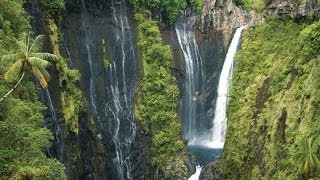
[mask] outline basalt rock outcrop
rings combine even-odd
[[[293,1],[295,0],[282,1],[276,0],[278,1],[273,1],[267,8],[264,12],[265,15],[269,15],[281,18],[285,17],[289,17],[294,19],[309,16],[314,16],[319,17],[320,15],[320,1],[318,0],[309,0]]]
[[[234,29],[248,23],[251,18],[249,13],[238,7],[230,0],[225,1],[223,0],[205,0],[204,2],[204,6],[200,18],[199,23],[200,23],[197,28],[201,31],[206,31],[211,29],[218,30],[223,30]]]

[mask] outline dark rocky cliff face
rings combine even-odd
[[[199,120],[198,129],[210,129],[212,126],[212,121],[214,117],[215,101],[217,95],[216,91],[218,83],[219,77],[220,72],[222,68],[225,55],[228,47],[228,43],[232,34],[232,31],[226,33],[222,31],[212,29],[204,32],[196,31],[196,39],[199,49],[203,64],[203,68],[204,76],[201,83],[202,84],[198,94],[199,105],[198,106],[196,116],[195,118]],[[180,91],[183,92],[184,85],[183,79],[185,78],[184,59],[183,53],[178,42],[177,36],[174,28],[167,30],[163,30],[163,36],[165,43],[169,44],[172,48],[175,56],[175,73],[179,82]],[[181,96],[185,96],[182,92]],[[179,108],[182,108],[182,103]]]
[[[58,84],[58,72],[52,68],[50,73],[52,81],[50,81],[48,90],[41,90],[39,87],[39,92],[40,100],[49,108],[45,114],[45,121],[44,123],[47,128],[51,129],[55,139],[51,147],[48,151],[48,156],[55,157],[66,166],[66,173],[69,179],[88,178],[94,178],[95,174],[103,174],[103,169],[100,165],[105,163],[104,155],[104,150],[101,146],[101,141],[96,136],[91,122],[90,122],[88,113],[82,112],[79,121],[79,131],[78,135],[67,131],[65,126],[60,103],[60,94],[61,90]],[[35,34],[43,34],[47,37],[49,37],[50,31],[48,24],[48,14],[39,7],[36,0],[27,0],[24,5],[27,12],[32,17],[31,21],[32,29]],[[48,39],[44,45],[45,51],[52,52],[55,45],[49,43]],[[60,130],[56,130],[58,126]]]
[[[320,16],[320,1],[318,0],[308,0],[296,1],[290,0],[286,1],[282,1],[276,0],[278,1],[272,1],[272,2],[267,8],[264,12],[264,14],[269,15],[271,15],[277,17],[284,17],[299,18],[309,16]]]
[[[94,117],[97,128],[97,136],[104,144],[106,163],[104,169],[104,173],[101,177],[108,179],[137,179],[142,176],[147,177],[152,175],[151,171],[150,158],[147,158],[148,154],[147,147],[148,137],[142,137],[135,122],[133,108],[135,90],[139,73],[138,54],[135,40],[134,25],[130,17],[130,12],[125,1],[104,1],[104,2],[88,0],[81,1],[67,1],[67,12],[62,24],[64,36],[64,42],[66,50],[66,54],[70,54],[70,64],[80,70],[81,75],[81,89],[86,93],[86,97],[90,111]]]
[[[233,0],[204,0],[204,8],[203,8],[201,16],[200,16],[198,28],[202,31],[206,31],[212,29],[225,31],[227,30],[231,31],[236,28],[248,23],[251,17],[250,17],[249,13],[246,12],[235,5],[232,1]]]

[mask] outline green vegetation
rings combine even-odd
[[[39,3],[42,8],[49,13],[50,16],[55,19],[59,19],[61,15],[65,10],[65,1],[63,0],[39,0]]]
[[[296,161],[302,166],[301,169],[303,169],[303,173],[308,177],[314,177],[316,176],[316,172],[320,169],[320,162],[319,158],[320,158],[318,153],[320,141],[320,135],[315,135],[317,136],[313,136],[306,138],[304,138],[298,142],[298,147],[296,155],[294,160],[298,160]]]
[[[8,81],[16,81],[19,77],[19,79],[15,86],[7,93],[1,98],[0,97],[0,102],[12,92],[20,83],[24,76],[26,72],[30,71],[38,80],[43,88],[46,88],[48,85],[48,81],[50,80],[50,76],[48,72],[45,68],[49,66],[51,61],[54,61],[58,58],[54,55],[49,53],[39,53],[38,51],[40,47],[40,41],[43,36],[44,35],[40,35],[35,38],[34,42],[28,35],[24,41],[20,41],[16,40],[16,45],[18,50],[16,53],[8,55],[4,55],[1,60],[6,64],[11,64],[10,68],[6,71],[4,75],[4,79]]]
[[[79,112],[84,109],[84,98],[82,93],[80,89],[75,85],[80,79],[80,74],[78,70],[70,69],[67,65],[66,60],[61,56],[59,48],[60,43],[59,38],[59,30],[56,25],[52,20],[48,19],[47,24],[49,31],[49,37],[50,43],[52,47],[53,53],[58,56],[58,62],[55,64],[58,71],[58,76],[60,91],[60,103],[64,121],[68,131],[64,133],[72,132],[77,135],[79,130],[79,123],[78,125],[79,117]]]
[[[38,100],[37,91],[33,83],[31,74],[26,73],[19,86],[4,100],[0,104],[0,177],[4,179],[66,179],[63,165],[56,160],[47,157],[43,151],[50,147],[50,142],[53,138],[49,130],[43,127],[43,122],[44,118],[42,114],[45,109],[43,105]],[[17,58],[8,59],[8,56],[20,51],[14,38],[20,39],[21,35],[29,31],[30,28],[28,20],[22,7],[23,0],[2,0],[0,3],[0,72],[0,94],[2,95],[9,91],[12,86],[12,83],[5,81],[3,75],[9,68],[12,65],[13,61],[8,62],[3,60],[12,60]],[[16,73],[12,73],[19,76],[13,76],[8,73],[7,78],[12,80],[20,76]],[[40,63],[34,63],[41,60],[34,60],[33,66],[41,68]]]
[[[203,0],[130,0],[130,2],[134,7],[134,9],[140,11],[144,9],[147,9],[151,11],[151,12],[155,12],[160,10],[161,14],[163,15],[165,20],[167,20],[168,24],[170,24],[174,23],[179,14],[183,11],[188,7],[194,7],[199,13],[202,9],[203,4]]]
[[[138,100],[137,100],[135,112],[140,125],[145,133],[151,134],[152,138],[152,146],[151,148],[154,155],[154,164],[159,171],[166,172],[167,166],[174,164],[179,168],[181,172],[173,172],[173,174],[185,178],[187,169],[186,169],[182,158],[185,152],[185,146],[182,140],[181,133],[181,129],[177,112],[178,97],[179,93],[175,78],[170,72],[170,68],[173,57],[172,51],[169,46],[163,45],[160,32],[156,22],[148,19],[139,13],[135,13],[135,18],[138,25],[138,44],[140,48],[142,63],[143,61],[143,76],[139,87]]]
[[[13,42],[13,38],[11,37],[19,37],[23,32],[27,32],[30,28],[28,18],[27,20],[26,15],[22,7],[22,1],[24,0],[1,0],[0,3],[0,37],[1,41],[0,42],[0,46],[1,54],[7,53],[9,51],[15,47],[15,45]]]
[[[4,179],[65,179],[64,168],[56,159],[47,158],[42,151],[50,146],[50,140],[52,140],[52,133],[47,129],[42,127],[43,125],[43,117],[42,113],[45,109],[43,105],[38,102],[34,102],[12,98],[7,98],[5,102],[0,104],[0,120],[0,176]],[[36,91],[34,85],[32,89],[29,88],[24,90],[29,90]],[[36,98],[37,94],[33,94],[33,98]],[[22,93],[23,89],[18,93]]]
[[[108,68],[110,64],[110,55],[108,53],[106,46],[105,40],[103,39],[101,39],[101,45],[103,60],[103,64],[105,68]]]
[[[238,6],[240,6],[246,10],[248,11],[253,10],[258,12],[262,12],[267,6],[268,5],[271,3],[271,0],[235,0],[235,4]]]
[[[220,170],[225,174],[227,179],[238,177],[245,179],[292,179],[313,178],[320,175],[319,151],[320,105],[320,53],[319,49],[320,39],[320,22],[315,22],[311,24],[277,20],[269,20],[256,28],[252,28],[245,32],[242,47],[237,57],[231,92],[231,99],[228,106],[228,122],[227,139],[222,157]]]

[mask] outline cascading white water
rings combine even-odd
[[[187,179],[190,180],[198,180],[199,179],[202,168],[202,166],[198,165],[196,167],[196,172],[189,178]]]
[[[93,67],[92,60],[90,43],[89,36],[87,29],[86,21],[84,17],[83,16],[82,25],[82,29],[84,30],[85,34],[85,45],[87,54],[87,58],[89,66],[89,71],[90,75],[89,82],[89,89],[90,103],[94,111],[95,115],[97,115],[97,107],[94,94],[95,94],[95,87],[93,83],[94,81]],[[87,13],[86,7],[84,1],[84,0],[81,0],[83,10],[85,16]]]
[[[197,122],[196,115],[197,106],[199,93],[201,84],[203,78],[202,61],[197,43],[195,37],[195,28],[196,16],[191,16],[187,18],[179,20],[176,24],[175,28],[179,44],[183,54],[185,62],[185,76],[183,94],[182,102],[183,106],[182,110],[183,128],[183,133],[189,144],[195,143],[199,134],[198,130],[196,127]]]
[[[49,108],[53,122],[55,132],[56,150],[58,158],[61,161],[59,162],[63,162],[64,150],[64,146],[62,133],[61,128],[58,121],[54,107],[52,101],[50,93],[48,89],[43,90],[45,91],[47,102],[47,106],[49,106]]]
[[[127,68],[130,63],[129,60],[135,60],[135,51],[133,47],[132,36],[131,31],[126,14],[126,7],[124,1],[117,1],[117,4],[112,0],[112,14],[114,23],[117,27],[115,33],[116,40],[113,49],[115,54],[121,55],[117,58],[121,61],[113,60],[106,69],[108,73],[106,79],[110,79],[106,83],[108,87],[107,90],[111,100],[105,106],[105,115],[111,119],[109,122],[109,132],[113,135],[112,139],[114,143],[116,152],[116,159],[115,163],[117,168],[119,179],[133,179],[132,175],[131,147],[136,135],[136,125],[134,121],[132,95],[134,86],[127,87]],[[121,130],[122,128],[127,130]]]
[[[67,59],[69,63],[69,66],[72,67],[73,65],[70,52],[68,48],[65,46],[65,49],[67,53],[68,57]]]
[[[110,8],[111,18],[104,19],[109,23],[103,27],[111,28],[104,32],[109,34],[102,34],[98,26],[92,26],[90,20],[93,16],[86,8],[85,0],[81,0],[82,4],[82,9],[81,18],[82,22],[81,27],[83,34],[81,38],[84,42],[81,49],[84,53],[88,69],[84,69],[89,76],[87,80],[87,94],[88,100],[95,117],[99,124],[97,127],[101,133],[100,136],[106,139],[106,146],[112,146],[113,152],[107,152],[107,156],[112,159],[114,166],[107,170],[117,171],[118,176],[113,178],[120,179],[133,179],[132,171],[132,154],[131,150],[136,134],[136,127],[133,110],[133,95],[136,84],[137,76],[137,64],[135,51],[133,30],[129,24],[127,15],[128,11],[126,5],[125,0],[110,0],[111,7]],[[101,82],[102,75],[103,73],[105,82]],[[99,54],[99,49],[103,49],[102,54]],[[98,43],[101,47],[96,47]],[[104,63],[109,61],[109,65]]]
[[[214,127],[213,128],[212,135],[209,141],[205,145],[209,147],[218,149],[223,148],[225,142],[226,126],[227,117],[226,116],[226,112],[228,96],[228,91],[232,73],[233,62],[236,54],[242,31],[246,26],[247,25],[240,27],[236,30],[236,31],[229,47],[225,60],[220,76],[218,88],[218,94],[216,103],[215,116],[213,123]]]
[[[86,6],[84,0],[81,0],[82,9],[83,13],[81,14],[82,22],[81,27],[83,30],[85,34],[85,47],[87,55],[87,58],[86,58],[89,65],[89,101],[92,108],[92,110],[95,116],[98,121],[100,126],[102,126],[101,118],[98,112],[96,98],[96,90],[94,80],[95,82],[96,77],[94,73],[94,68],[92,56],[91,44],[90,37],[88,31],[87,18],[86,20],[87,11]]]

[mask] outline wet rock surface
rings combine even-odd
[[[218,161],[215,161],[209,164],[204,167],[203,168],[200,175],[199,179],[202,180],[223,180],[223,177],[220,175],[219,174],[217,170],[218,165]]]
[[[63,19],[64,47],[66,53],[69,57],[71,66],[79,70],[81,74],[80,86],[85,94],[88,106],[88,110],[94,118],[96,129],[97,137],[103,144],[105,163],[94,164],[105,170],[94,173],[96,177],[103,177],[106,179],[137,179],[149,171],[148,161],[145,154],[146,144],[145,139],[139,134],[135,123],[133,111],[134,95],[139,73],[139,62],[137,58],[134,25],[130,17],[130,11],[127,6],[125,1],[104,1],[81,0],[77,1],[67,1],[67,13]]]

